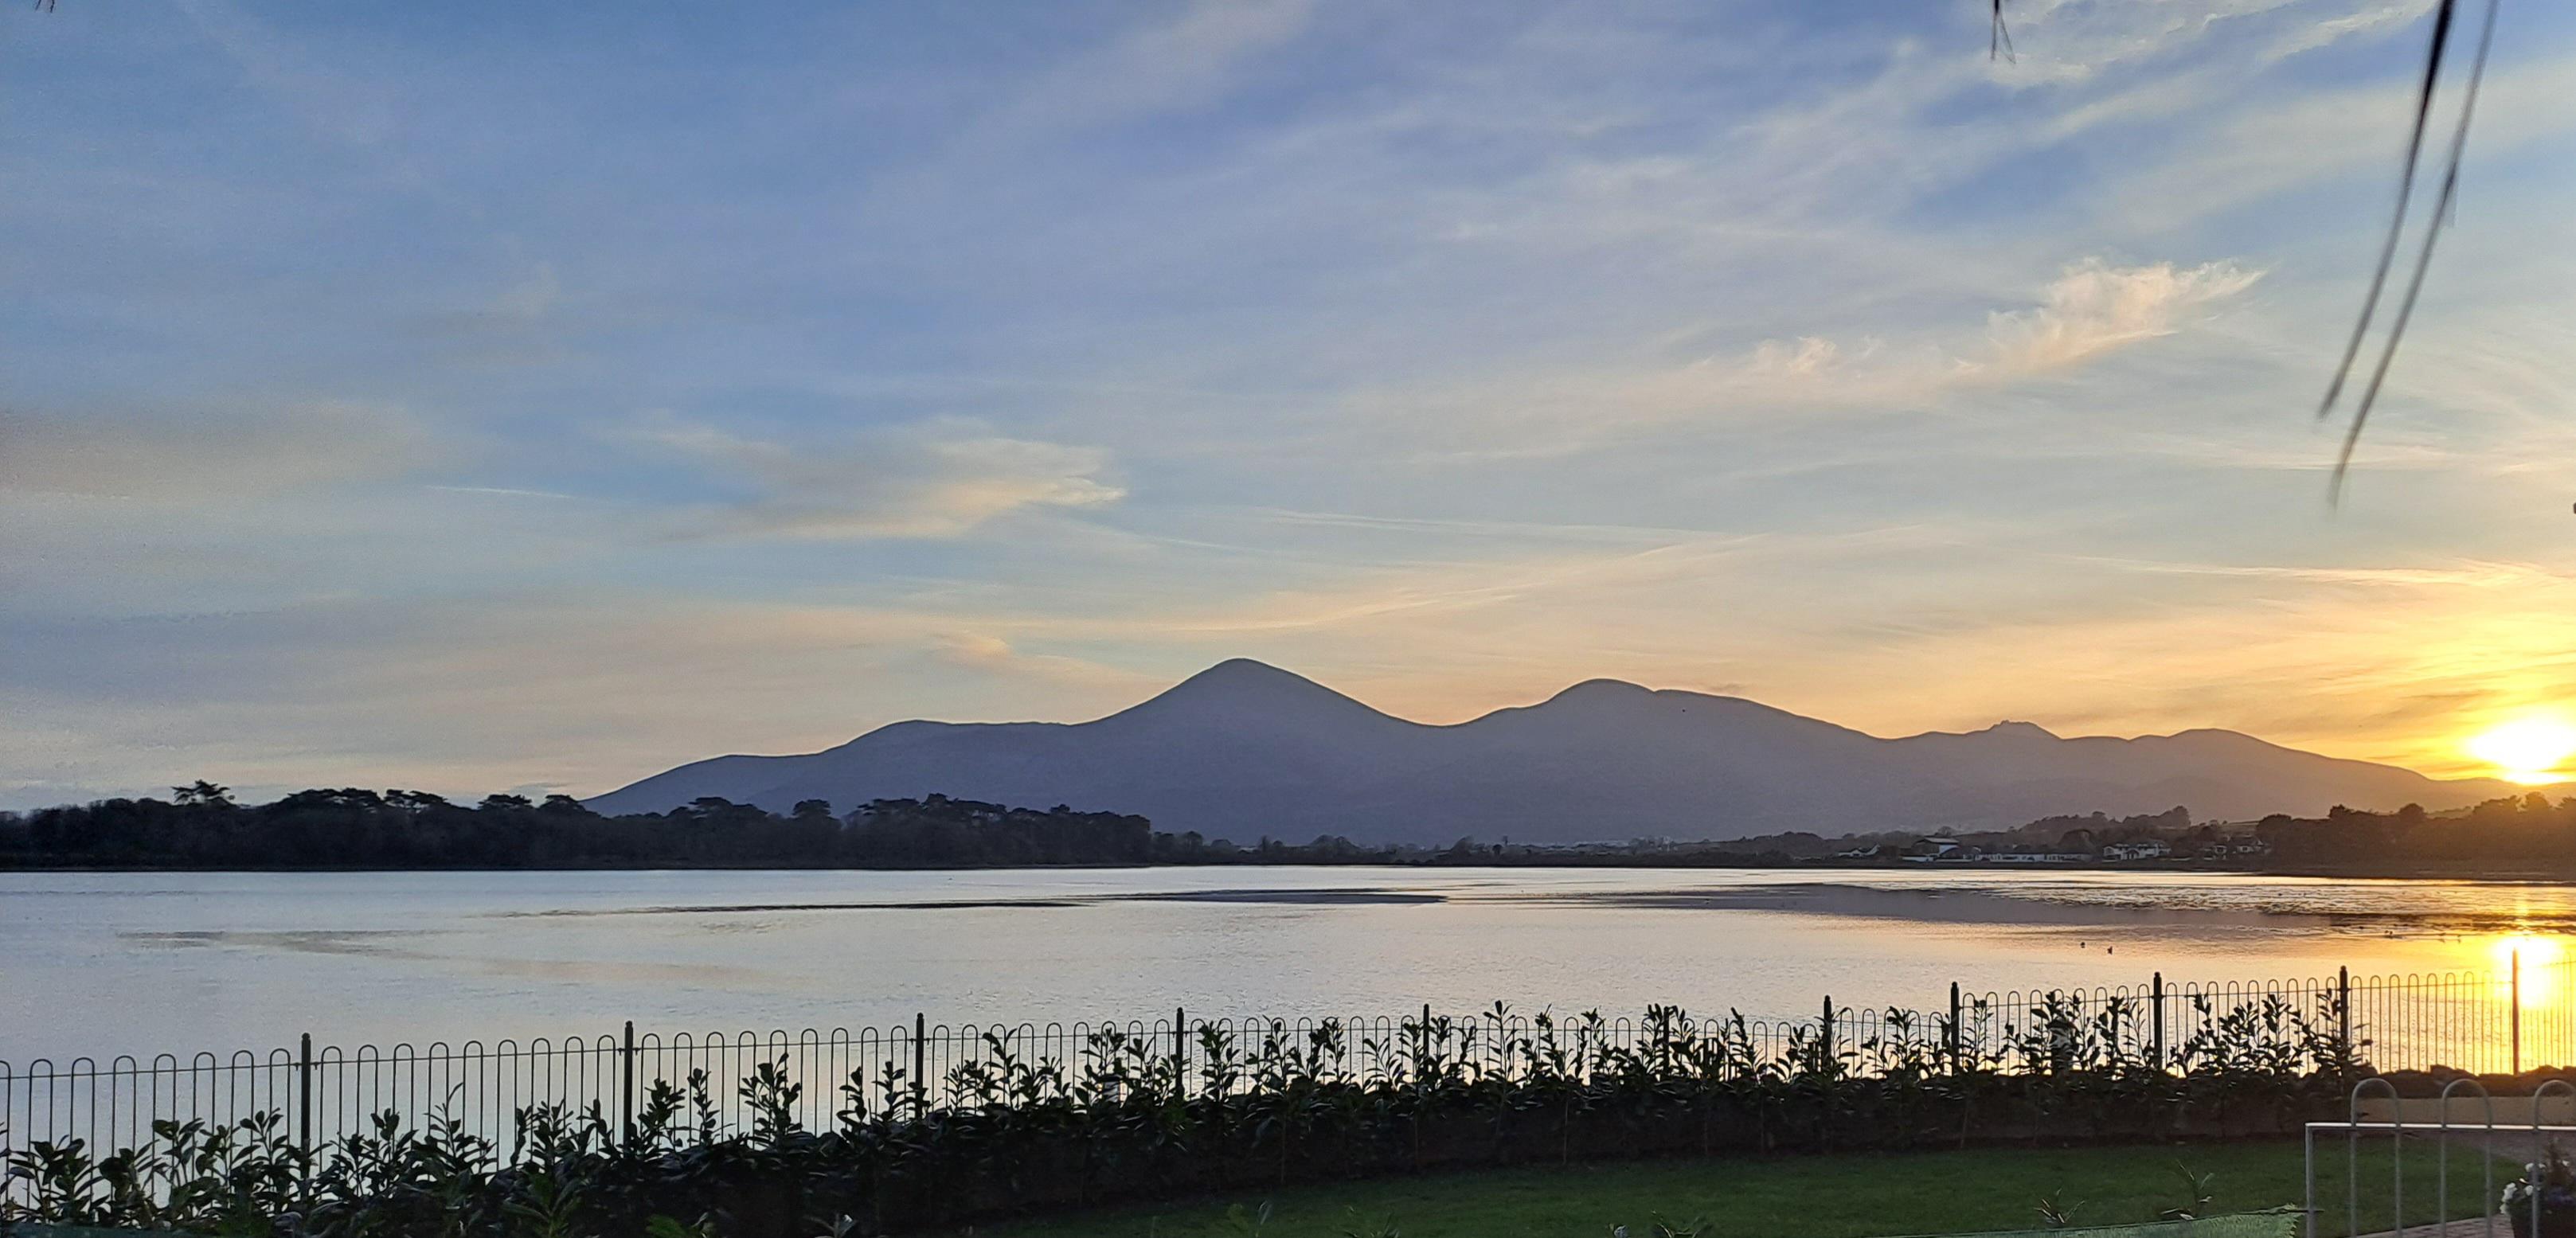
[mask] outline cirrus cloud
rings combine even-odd
[[[708,424],[658,413],[620,431],[621,437],[684,457],[736,493],[729,501],[699,506],[685,513],[691,535],[761,536],[811,539],[954,538],[1011,513],[1032,509],[1101,507],[1126,497],[1124,488],[1104,478],[1112,462],[1103,449],[1004,436],[964,423],[939,420],[869,433],[846,442],[819,447],[745,436]]]
[[[2093,257],[2067,267],[2046,291],[2042,304],[2033,309],[1991,315],[1988,330],[1993,355],[1982,363],[2001,377],[2015,377],[2072,366],[2119,348],[2175,333],[2200,309],[2248,290],[2264,273],[2226,260],[2180,269],[2169,263],[2117,268]]]
[[[2064,266],[2024,308],[1989,311],[1982,332],[1928,330],[1909,339],[1812,335],[1763,340],[1748,350],[1642,365],[1590,367],[1498,380],[1485,377],[1403,399],[1413,413],[1473,410],[1462,416],[1421,416],[1413,421],[1437,429],[1464,421],[1484,427],[1500,419],[1514,431],[1507,446],[1476,450],[1481,457],[1562,455],[1670,427],[1718,419],[1737,421],[1787,412],[1869,414],[1922,406],[1964,388],[1988,389],[2063,375],[2193,328],[2220,304],[2243,294],[2264,276],[2262,269],[2223,259],[2185,267],[2169,262],[2125,266],[2090,256]],[[1389,422],[1389,397],[1374,395],[1359,406],[1376,421]]]
[[[449,448],[427,427],[401,408],[353,401],[312,401],[249,409],[164,411],[114,410],[73,417],[0,408],[0,490],[145,501],[176,505],[238,501],[320,485],[403,475],[447,458]]]
[[[2074,369],[2111,354],[2186,330],[2213,306],[2249,290],[2265,273],[2226,259],[2182,268],[2170,262],[2118,267],[2096,256],[2069,263],[2042,291],[2036,306],[1989,313],[1983,338],[1957,345],[1925,341],[1914,348],[1891,350],[1874,338],[1849,348],[1826,336],[1764,341],[1740,361],[1700,363],[1735,388],[1795,404],[1872,404],[1964,385],[2001,385]]]

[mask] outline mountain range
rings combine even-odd
[[[842,810],[879,798],[918,798],[931,793],[1022,806],[1142,813],[1159,829],[1250,842],[1264,835],[1297,842],[1332,833],[1363,842],[1445,843],[1464,835],[1527,842],[1617,841],[1643,837],[1720,840],[1796,829],[1828,834],[1904,829],[2007,827],[2054,814],[2138,814],[2187,805],[2201,818],[2246,819],[2277,812],[2316,816],[2334,804],[2385,811],[2412,801],[2436,811],[2518,791],[2495,780],[2434,780],[2411,770],[2287,749],[2238,732],[2206,729],[2139,738],[2061,737],[2028,722],[1886,739],[1743,699],[1592,679],[1533,706],[1501,709],[1458,725],[1427,725],[1392,716],[1300,676],[1253,660],[1225,661],[1131,708],[1081,724],[896,722],[819,753],[784,756],[725,755],[681,766],[587,801],[601,813],[658,812],[710,795],[784,812],[803,799],[826,799]]]

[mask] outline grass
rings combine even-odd
[[[2145,1222],[2192,1201],[2184,1172],[2209,1175],[2210,1212],[2249,1211],[2301,1203],[2306,1188],[2303,1149],[2296,1140],[2212,1145],[2009,1149],[1525,1168],[1294,1188],[978,1227],[979,1238],[1338,1238],[1400,1233],[1403,1238],[1605,1238],[1621,1224],[1633,1235],[1651,1235],[1657,1215],[1675,1224],[1702,1218],[1715,1238],[1847,1238],[2041,1227],[2040,1202],[2050,1198],[2080,1226]],[[2362,1151],[2362,1234],[2388,1230],[2391,1159],[2385,1146]],[[2435,1220],[2435,1169],[2430,1147],[2409,1147],[2405,1192],[2410,1225]],[[2319,1192],[2327,1234],[2342,1235],[2345,1174],[2341,1144],[2320,1157]],[[2450,1217],[2484,1212],[2475,1153],[2453,1152]],[[2513,1176],[2513,1166],[2497,1166],[2498,1184]]]

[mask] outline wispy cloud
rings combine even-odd
[[[2169,263],[2119,269],[2095,258],[2068,267],[2049,287],[2040,307],[1993,315],[1987,329],[1992,352],[1988,359],[1966,361],[1972,372],[1990,373],[2003,380],[2076,366],[2110,351],[2175,333],[2203,308],[2246,291],[2262,276],[2233,262],[2216,262],[2179,270]]]
[[[935,422],[889,429],[837,444],[803,447],[776,440],[750,438],[662,413],[624,428],[620,436],[676,454],[749,491],[744,498],[691,513],[693,532],[820,539],[955,537],[1013,512],[1038,508],[1077,509],[1115,504],[1126,492],[1104,478],[1111,466],[1107,453],[1097,449],[1001,436],[962,424]]]
[[[402,475],[440,464],[453,450],[420,420],[400,408],[334,401],[250,409],[209,407],[178,411],[97,410],[75,415],[34,413],[0,408],[0,490],[129,499],[156,505],[239,504],[282,491]]]
[[[1905,340],[1865,337],[1846,341],[1820,335],[1764,340],[1745,351],[1706,355],[1676,363],[1572,368],[1411,392],[1373,394],[1362,406],[1364,417],[1383,418],[1391,405],[1412,413],[1400,425],[1455,441],[1447,426],[1472,425],[1495,441],[1470,455],[1558,456],[1636,438],[1658,426],[1732,424],[1837,410],[1865,413],[1924,408],[1968,389],[1993,388],[2063,374],[2191,328],[2215,307],[2248,291],[2263,273],[2228,259],[2182,268],[2168,262],[2126,267],[2089,257],[2064,267],[2028,307],[1988,312],[1982,331],[1927,332]]]
[[[987,123],[987,130],[1025,132],[1080,127],[1133,119],[1165,109],[1206,103],[1238,83],[1245,61],[1303,32],[1314,12],[1313,0],[1190,0],[1171,19],[1130,30],[1022,86]]]
[[[2351,12],[2301,23],[2281,34],[2268,49],[2267,58],[2277,60],[2331,46],[2348,38],[2384,36],[2422,18],[2434,8],[2438,0],[2392,0]]]
[[[2407,92],[2387,82],[2325,85],[2260,107],[2230,110],[2188,143],[2168,143],[2164,152],[2113,171],[2094,187],[2105,215],[2135,229],[2167,229],[2357,173],[2383,195],[2394,176],[2390,134],[2402,135],[2412,106]],[[2471,151],[2480,160],[2576,130],[2576,115],[2559,104],[2576,89],[2576,53],[2496,66],[2485,81]]]
[[[2226,260],[2181,269],[2170,263],[2121,267],[2095,257],[2070,264],[2042,291],[2038,305],[1990,313],[1982,337],[1968,343],[1891,350],[1875,339],[1848,349],[1827,337],[1803,337],[1794,342],[1764,341],[1734,370],[1738,377],[1769,391],[1826,403],[1853,403],[1926,396],[1957,385],[2009,383],[2068,370],[2185,329],[2212,305],[2244,293],[2263,273]]]
[[[402,111],[388,83],[352,76],[318,63],[287,39],[226,0],[181,0],[172,7],[235,66],[245,82],[277,101],[301,123],[344,144],[361,147],[381,147],[395,136]]]
[[[1116,0],[1076,9],[895,5],[621,13],[620,40],[580,42],[583,24],[309,11],[189,4],[34,15],[5,8],[22,140],[1,147],[0,364],[0,644],[0,750],[24,797],[176,780],[596,788],[709,750],[812,748],[899,717],[1089,717],[1235,653],[1288,663],[1412,717],[1457,718],[1598,674],[1743,692],[1882,733],[2030,716],[2063,730],[2239,725],[2344,754],[2448,761],[2441,732],[2510,701],[2563,689],[2564,392],[2576,377],[2576,236],[2556,170],[2575,158],[2576,19],[2546,5],[2509,6],[2457,224],[2370,443],[2362,501],[2327,519],[2314,480],[2332,453],[2304,415],[2382,220],[2426,0],[2013,0],[2020,59],[1989,62],[1979,5],[1356,6],[1336,0]]]

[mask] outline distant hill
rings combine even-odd
[[[1250,842],[1263,835],[1300,841],[1330,832],[1366,842],[1445,843],[1463,835],[1528,842],[1735,838],[1799,828],[1833,835],[1856,830],[2007,827],[2056,813],[2146,814],[2184,803],[2200,816],[2243,819],[2279,812],[2316,816],[2335,804],[2385,811],[2411,801],[2436,811],[2518,791],[2491,780],[2436,781],[2402,768],[2319,756],[2220,729],[2135,738],[2062,738],[2030,723],[2008,722],[1980,731],[1883,739],[1739,698],[1589,680],[1540,703],[1441,727],[1403,721],[1287,671],[1240,658],[1219,664],[1132,708],[1086,723],[892,723],[826,751],[796,756],[723,756],[682,766],[588,801],[600,813],[656,812],[710,795],[784,812],[800,800],[822,798],[844,809],[873,799],[945,795],[1014,804],[1056,804],[1147,815],[1158,829]]]

